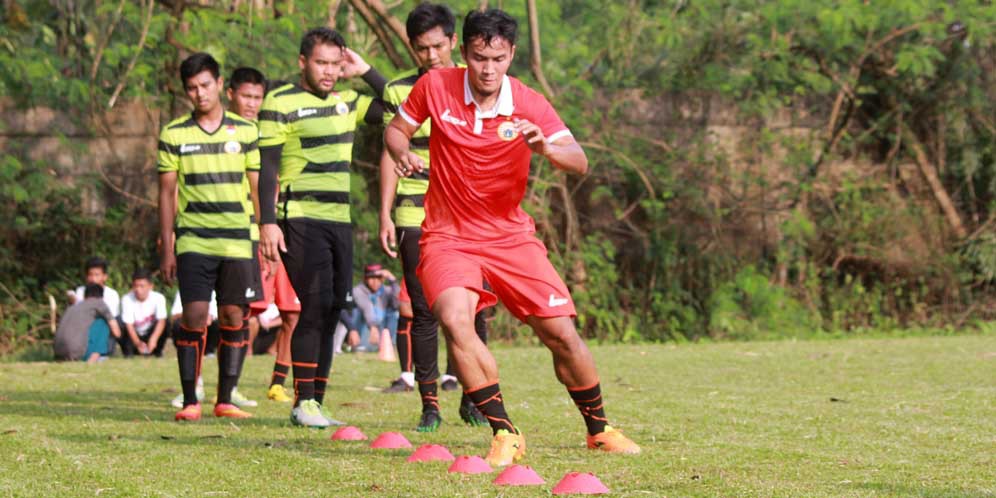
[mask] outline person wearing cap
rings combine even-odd
[[[390,331],[394,340],[398,317],[400,285],[395,276],[380,264],[372,263],[365,266],[363,282],[355,286],[352,290],[353,299],[356,307],[353,313],[353,322],[361,339],[358,350],[371,349],[370,345],[379,343],[382,328]]]

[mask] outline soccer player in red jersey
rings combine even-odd
[[[524,456],[526,442],[505,411],[495,359],[474,332],[474,315],[478,310],[496,304],[499,297],[512,314],[529,325],[552,353],[557,378],[565,385],[587,424],[587,447],[613,452],[638,453],[640,447],[607,423],[594,359],[572,324],[576,313],[569,291],[547,257],[545,246],[536,238],[534,220],[519,207],[527,186],[531,154],[540,154],[559,169],[580,174],[587,172],[587,157],[548,101],[540,94],[506,75],[515,53],[517,22],[502,10],[472,11],[465,17],[461,50],[467,68],[436,69],[421,77],[385,132],[385,143],[400,176],[407,176],[426,168],[421,158],[410,150],[410,139],[423,121],[432,118],[430,186],[426,196],[418,275],[433,313],[443,325],[450,352],[465,390],[489,421],[495,434],[486,460],[497,467],[510,464]],[[488,280],[494,292],[483,289],[482,280]]]

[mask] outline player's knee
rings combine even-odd
[[[573,327],[553,327],[542,331],[540,335],[545,345],[556,354],[567,355],[573,355],[583,349],[583,342]]]
[[[448,309],[446,310],[440,310],[437,317],[438,321],[443,325],[450,336],[458,337],[467,332],[474,335],[473,322],[473,318],[466,310],[458,309]]]

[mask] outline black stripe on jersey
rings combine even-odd
[[[284,113],[273,110],[261,110],[258,116],[260,120],[272,121],[284,124],[296,122],[305,119],[322,118],[348,114],[356,109],[357,99],[345,103],[348,109],[346,113],[340,114],[337,110],[338,104],[312,107],[306,106],[290,112]]]
[[[223,154],[227,153],[225,149],[227,142],[203,143],[186,143],[177,145],[159,141],[158,149],[171,154],[181,156],[200,155]],[[240,153],[249,152],[258,147],[258,140],[251,143],[245,143],[237,142],[240,146]]]
[[[295,201],[313,201],[331,203],[349,204],[349,192],[306,191],[288,191],[280,194],[279,202],[284,202],[288,200]]]
[[[350,161],[332,161],[334,162],[318,163],[308,162],[306,166],[303,168],[302,173],[332,173],[349,172]]]
[[[276,98],[289,95],[293,95],[297,94],[306,93],[306,91],[296,85],[292,85],[292,86],[284,90],[282,90],[274,94],[274,98]]]
[[[186,185],[224,184],[233,183],[242,183],[244,173],[240,171],[238,172],[222,172],[194,173],[184,174],[184,181]]]
[[[244,207],[242,202],[207,202],[193,201],[187,203],[184,211],[188,213],[204,213],[208,214],[223,213],[244,213]]]
[[[283,124],[287,124],[287,115],[278,111],[268,110],[261,110],[258,114],[259,121],[272,121]]]
[[[172,125],[167,128],[169,130],[185,128],[194,127],[198,125],[192,116],[186,120]]]
[[[382,100],[381,102],[384,109],[384,112],[392,114],[397,114],[399,106],[391,102],[385,101],[387,100]]]
[[[408,178],[415,180],[423,180],[428,181],[430,177],[429,176],[429,170],[424,170],[420,172],[415,172],[411,174]]]
[[[424,207],[424,200],[425,196],[420,194],[421,195],[398,195],[396,199],[395,206],[400,207],[406,201],[411,202],[413,206],[418,207]]]
[[[430,137],[414,137],[410,139],[410,148],[414,150],[429,150],[429,141]]]
[[[390,82],[388,86],[390,87],[399,86],[414,86],[417,81],[424,73],[420,70],[417,72],[407,77]]]
[[[247,228],[243,229],[221,228],[177,227],[176,232],[177,238],[187,235],[191,235],[205,239],[214,239],[218,238],[246,240],[250,239],[250,230]]]
[[[329,135],[318,137],[301,137],[300,142],[301,148],[304,149],[320,147],[325,145],[351,143],[353,142],[354,136],[354,132],[346,132],[339,134]]]

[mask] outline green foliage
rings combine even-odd
[[[710,328],[717,337],[741,340],[752,340],[791,337],[797,338],[811,336],[820,331],[820,317],[792,298],[784,288],[771,284],[767,277],[758,273],[753,266],[747,266],[740,271],[732,281],[720,285],[709,299],[710,315]]]

